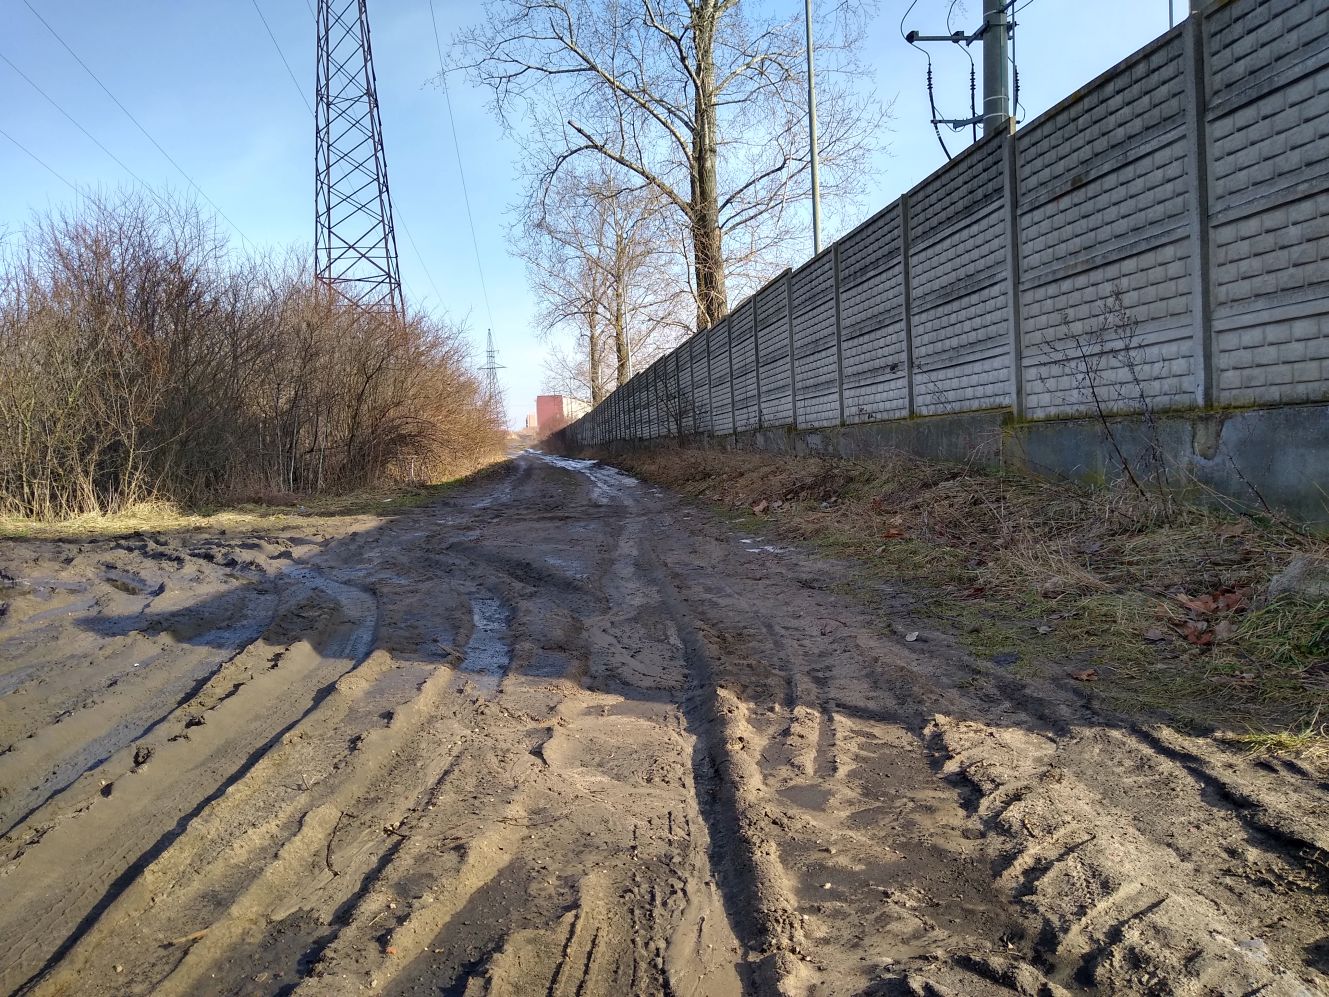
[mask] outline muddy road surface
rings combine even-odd
[[[736,532],[699,509],[599,465],[525,454],[503,472],[414,511],[380,517],[286,521],[268,532],[156,534],[77,543],[5,542],[0,561],[0,992],[63,994],[737,995],[1054,994],[1315,995],[1329,983],[1329,791],[1287,763],[1258,762],[1163,727],[1112,720],[1076,682],[1036,681],[971,659],[937,633],[906,641],[851,593],[852,569]]]

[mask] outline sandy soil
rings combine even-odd
[[[262,535],[186,533],[80,543],[8,542],[0,553],[0,991],[42,994],[642,994],[1322,994],[1329,985],[1329,788],[1289,764],[1251,761],[1208,741],[1108,717],[1085,690],[1036,687],[996,666],[973,661],[938,633],[907,642],[843,592],[851,569],[735,532],[676,499],[602,466],[525,455],[504,474],[402,515],[299,522]]]

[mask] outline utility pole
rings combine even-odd
[[[1010,116],[1010,75],[1008,53],[1008,30],[1007,3],[1003,0],[984,0],[984,22],[982,30],[982,44],[984,93],[982,113],[984,136],[990,135],[1008,128],[1007,121]]]
[[[983,69],[983,102],[981,111],[969,118],[951,119],[936,116],[935,106],[931,123],[935,126],[946,125],[957,131],[982,123],[985,136],[1007,129],[1011,110],[1011,73],[1009,65],[1009,43],[1012,26],[1007,9],[1013,5],[1013,0],[983,0],[984,17],[982,25],[972,33],[957,31],[949,35],[925,35],[911,29],[904,37],[909,44],[940,42],[969,46],[976,42],[982,43]],[[931,70],[929,62],[928,89],[932,93]]]
[[[319,282],[368,310],[381,310],[403,319],[404,305],[371,47],[366,0],[319,0],[317,10],[315,185],[316,190],[314,276]]]
[[[805,20],[808,85],[808,114],[809,118],[813,232],[814,242],[814,255],[820,254],[821,248],[819,166],[816,111],[813,32],[812,23],[812,0],[805,0]]]

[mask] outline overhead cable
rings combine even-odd
[[[87,64],[36,9],[29,0],[23,0],[24,4],[46,29],[149,141],[190,185],[240,237],[248,245],[254,245],[245,234],[207,194],[202,188],[179,164],[115,95],[110,90]]]

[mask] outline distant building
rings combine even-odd
[[[591,409],[587,403],[561,395],[541,395],[536,398],[536,420],[539,433],[545,435],[555,432],[579,418]]]
[[[534,430],[538,429],[538,417],[536,413],[532,412],[527,415],[525,421],[525,430]]]

